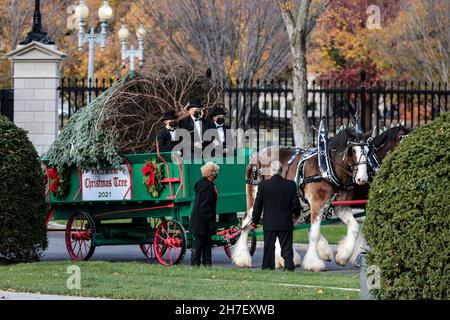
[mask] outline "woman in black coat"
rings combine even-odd
[[[201,168],[202,178],[196,183],[194,188],[196,195],[193,209],[190,217],[189,230],[194,236],[194,244],[191,259],[191,264],[195,266],[200,266],[202,260],[204,266],[211,266],[212,262],[212,236],[216,231],[216,206],[218,193],[214,183],[214,180],[217,176],[219,169],[217,165],[212,162],[208,162]]]

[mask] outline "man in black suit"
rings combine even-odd
[[[159,150],[161,152],[171,152],[175,145],[179,142],[177,134],[176,121],[177,117],[174,111],[169,111],[164,113],[163,119],[165,126],[158,131],[157,138]]]
[[[230,150],[227,145],[227,135],[230,136],[231,134],[230,127],[225,124],[226,109],[220,106],[215,106],[208,112],[208,116],[210,117],[212,125],[217,131],[217,135],[216,140],[219,142],[215,151],[216,155],[222,154],[224,155],[230,152]],[[233,148],[232,141],[228,141],[231,142],[231,148]]]
[[[212,144],[212,139],[204,139],[204,135],[207,130],[213,128],[210,122],[202,117],[202,108],[203,106],[199,100],[190,100],[186,107],[187,111],[188,111],[190,115],[180,120],[179,124],[179,128],[187,130],[189,132],[191,140],[191,159],[194,157],[199,158],[201,157],[203,149],[207,147],[211,142]]]
[[[264,212],[263,220],[264,236],[264,240],[263,269],[274,269],[275,265],[275,245],[277,236],[281,246],[281,255],[284,259],[284,269],[292,272],[295,268],[293,260],[293,219],[298,217],[300,213],[300,203],[296,183],[281,176],[282,166],[279,161],[272,161],[270,168],[271,169],[272,177],[259,183],[256,197],[253,209],[253,229],[259,223],[263,210]]]

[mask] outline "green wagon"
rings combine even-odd
[[[73,260],[89,260],[97,246],[114,245],[139,245],[144,255],[151,259],[156,259],[163,265],[178,264],[183,258],[187,249],[192,247],[193,237],[187,230],[195,196],[194,185],[201,177],[200,168],[208,159],[196,164],[187,163],[184,159],[175,153],[158,153],[151,153],[126,155],[124,163],[120,168],[85,171],[75,167],[69,168],[66,173],[66,192],[62,195],[54,192],[54,184],[59,182],[59,177],[44,159],[43,164],[47,174],[47,201],[49,209],[48,222],[52,219],[67,221],[65,232],[65,240],[68,253]],[[246,200],[244,176],[251,149],[237,149],[234,155],[223,158],[216,184],[219,194],[217,206],[217,220],[218,232],[213,237],[213,246],[223,246],[227,254],[231,257],[230,247],[236,242],[240,224],[238,213],[246,210]],[[249,243],[252,254],[256,246],[256,237],[250,237]]]

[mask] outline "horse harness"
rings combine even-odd
[[[385,143],[378,147],[378,148],[375,146],[372,138],[368,138],[367,143],[369,148],[369,152],[367,156],[367,160],[370,172],[370,173],[373,177],[378,171],[381,165],[381,159],[377,156],[376,151],[384,147]]]

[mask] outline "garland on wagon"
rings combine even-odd
[[[187,112],[183,109],[189,99],[200,99],[208,109],[219,102],[221,88],[201,72],[188,65],[176,66],[166,62],[157,64],[145,75],[131,72],[116,82],[107,90],[90,103],[74,114],[50,148],[45,157],[50,168],[55,168],[59,172],[74,165],[87,170],[94,168],[117,167],[124,162],[124,154],[144,153],[154,151],[157,131],[163,124],[162,120],[164,111],[175,110],[179,118],[183,117]]]

